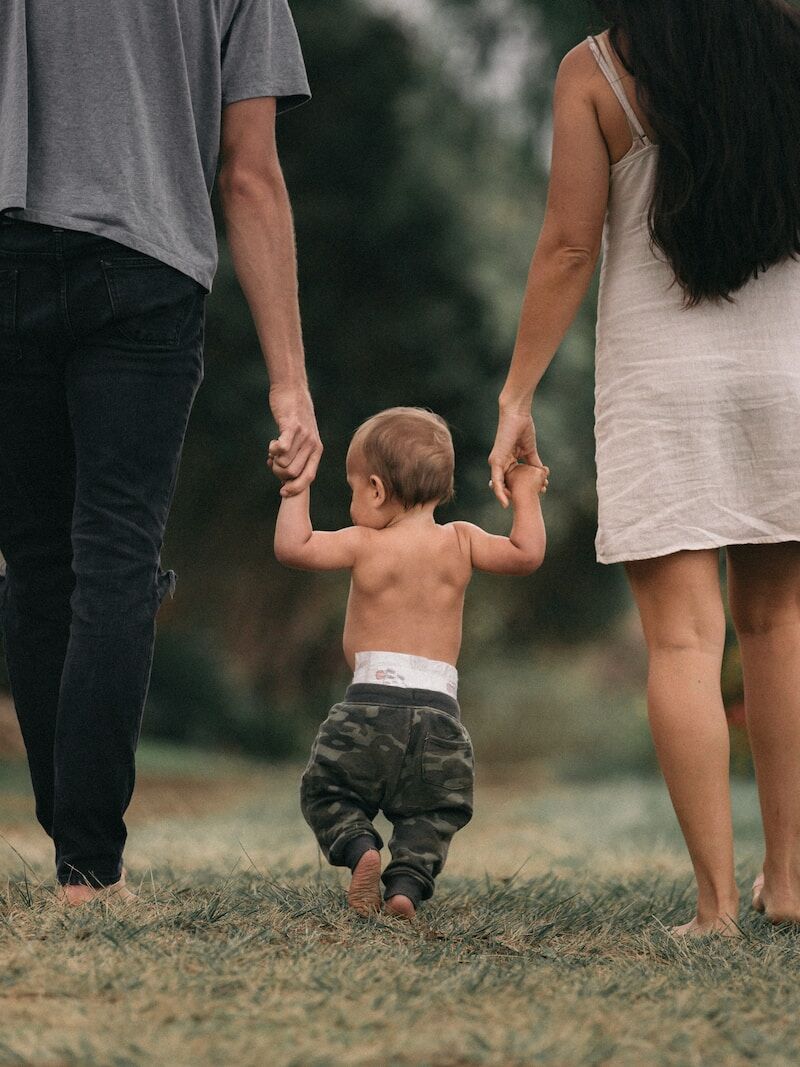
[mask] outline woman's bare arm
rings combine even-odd
[[[528,278],[517,339],[507,380],[500,396],[500,421],[495,445],[490,458],[494,491],[503,506],[509,506],[504,474],[519,459],[529,463],[540,464],[530,412],[535,390],[586,295],[599,256],[609,193],[609,154],[599,125],[594,95],[598,66],[585,42],[569,53],[561,64],[555,88],[553,158],[546,214]]]

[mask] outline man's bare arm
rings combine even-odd
[[[269,373],[271,410],[278,426],[278,439],[270,444],[269,461],[274,472],[286,483],[286,493],[301,493],[315,478],[322,450],[306,375],[298,297],[297,264],[291,208],[277,152],[275,133],[276,101],[269,97],[234,102],[224,109],[222,119],[221,166],[218,183],[230,248],[236,273],[251,311]]]

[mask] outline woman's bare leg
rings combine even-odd
[[[800,921],[800,544],[734,546],[728,550],[730,603],[739,640],[744,671],[747,720],[757,776],[766,844],[763,888],[757,892],[755,902],[774,921]]]
[[[639,608],[649,652],[648,704],[650,723],[659,761],[693,864],[698,886],[698,900],[696,918],[673,932],[683,935],[714,931],[734,932],[739,903],[734,874],[733,841],[729,779],[730,741],[722,698],[720,678],[726,626],[719,580],[719,554],[715,551],[682,552],[658,559],[629,563],[626,569]]]

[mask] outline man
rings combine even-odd
[[[275,114],[309,97],[304,67],[287,0],[58,0],[4,0],[0,8],[0,436],[0,549],[6,561],[2,619],[12,691],[28,755],[38,819],[53,839],[62,898],[74,905],[111,891],[124,895],[124,815],[134,787],[134,755],[150,673],[156,610],[175,577],[160,570],[160,552],[188,417],[202,374],[204,302],[215,272],[217,253],[209,196],[220,159],[219,186],[234,263],[254,319],[270,375],[270,405],[280,433],[270,447],[271,464],[290,492],[301,492],[315,477],[321,449],[304,369],[291,212],[275,148]]]

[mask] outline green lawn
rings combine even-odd
[[[98,907],[66,913],[52,902],[48,844],[31,824],[23,772],[5,767],[0,778],[0,1063],[45,1065],[238,1064],[326,1067],[330,1065],[625,1064],[796,1064],[800,1055],[797,935],[742,912],[743,940],[683,944],[670,939],[663,926],[690,915],[689,871],[661,784],[637,780],[560,786],[536,768],[483,781],[474,822],[457,837],[437,896],[413,926],[356,918],[343,907],[343,875],[322,865],[296,807],[297,768],[269,769],[151,750],[144,754],[141,786],[132,816],[128,866],[146,904],[126,912]],[[743,888],[757,867],[760,849],[753,788],[741,782],[735,795]]]

